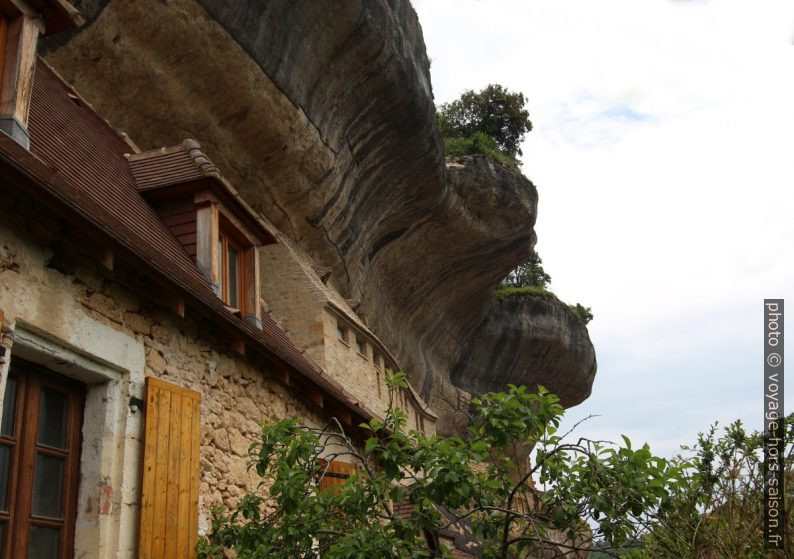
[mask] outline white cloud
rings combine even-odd
[[[670,449],[669,441],[686,432],[693,435],[713,420],[733,413],[760,427],[760,316],[763,297],[794,297],[794,140],[794,46],[794,2],[774,1],[577,0],[414,0],[425,34],[437,100],[449,101],[464,91],[496,82],[527,94],[534,129],[524,146],[524,172],[537,184],[540,195],[537,245],[555,290],[563,299],[592,306],[596,317],[590,328],[599,356],[599,372],[591,399],[571,412],[599,407],[613,418],[600,420],[611,428],[632,425],[637,408],[655,429],[640,432]],[[720,395],[716,401],[700,405],[696,391],[707,389]],[[720,357],[710,362],[701,358],[704,352]]]

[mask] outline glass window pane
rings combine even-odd
[[[38,443],[44,445],[60,449],[64,449],[66,445],[66,425],[68,401],[68,395],[62,392],[46,387],[42,390],[40,402],[38,433]]]
[[[8,489],[9,475],[11,464],[11,456],[12,448],[6,445],[0,445],[0,510],[6,511],[7,507]],[[2,546],[0,544],[0,550],[2,550]]]
[[[6,382],[5,393],[3,402],[2,424],[0,427],[0,433],[4,436],[13,437],[14,423],[16,407],[16,400],[18,383],[17,376],[9,375]]]
[[[239,295],[238,291],[239,279],[239,256],[237,251],[228,243],[228,291],[229,295],[228,304],[232,307],[239,308]]]
[[[58,559],[60,533],[60,529],[40,526],[31,526],[28,548],[28,559]]]
[[[35,468],[32,512],[37,516],[60,519],[62,515],[62,507],[64,464],[64,459],[41,454],[37,454]]]

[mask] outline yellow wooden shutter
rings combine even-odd
[[[200,440],[200,393],[183,388],[148,376],[146,387],[146,411],[140,524],[139,559],[183,559],[196,557],[196,547],[198,532],[199,448]]]
[[[356,473],[356,465],[337,461],[332,461],[327,464],[327,468],[319,483],[319,487],[321,490],[338,485],[344,484],[350,476]],[[324,460],[322,466],[326,465]]]

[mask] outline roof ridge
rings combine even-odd
[[[199,142],[193,139],[185,139],[182,144],[188,154],[191,158],[194,165],[200,169],[202,173],[208,176],[214,176],[221,179],[221,174],[218,168],[202,150]]]

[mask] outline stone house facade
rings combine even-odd
[[[368,328],[365,318],[358,315],[344,298],[328,284],[322,270],[318,272],[304,254],[285,238],[281,242],[264,246],[260,252],[261,279],[260,286],[272,316],[276,317],[299,346],[305,349],[307,355],[331,377],[344,385],[358,400],[366,401],[376,414],[383,415],[389,403],[389,393],[385,388],[384,379],[387,372],[402,370],[396,359],[382,341]],[[395,394],[393,404],[408,412],[408,427],[434,434],[437,416],[411,385]]]
[[[43,61],[35,59],[36,36],[79,24],[79,16],[62,0],[0,3],[0,27],[7,26],[0,110],[0,242],[0,326],[0,557],[85,558],[192,557],[198,535],[206,530],[212,506],[231,507],[242,494],[256,488],[258,481],[247,470],[247,448],[259,437],[260,424],[289,416],[318,426],[334,415],[357,437],[356,425],[383,414],[388,401],[383,375],[399,366],[389,351],[298,249],[248,206],[194,141],[142,153],[129,138],[115,130]],[[408,411],[412,427],[433,433],[436,416],[411,388],[398,395],[398,404]]]

